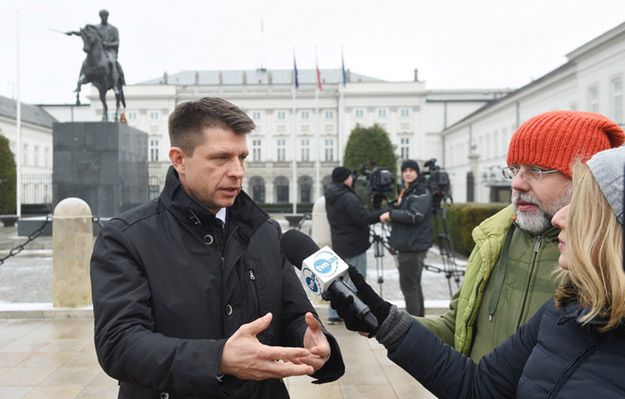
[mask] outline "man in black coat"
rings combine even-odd
[[[324,330],[293,269],[280,250],[281,229],[241,189],[247,148],[245,135],[256,127],[244,112],[227,101],[215,97],[180,104],[169,117],[170,151],[171,163],[164,189],[159,198],[114,218],[104,226],[96,241],[91,264],[91,274],[95,322],[95,343],[99,362],[105,371],[120,382],[119,398],[289,398],[282,377],[311,374],[319,383],[337,380],[345,371],[337,341]]]
[[[335,168],[332,173],[332,183],[327,186],[324,192],[327,216],[331,229],[331,238],[333,250],[348,263],[352,265],[366,278],[366,252],[371,244],[369,236],[369,225],[380,222],[384,210],[368,211],[362,201],[352,188],[353,179],[350,169],[340,166]],[[333,324],[341,321],[335,310],[330,306],[329,311],[328,323]]]

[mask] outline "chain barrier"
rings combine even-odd
[[[29,244],[41,235],[46,226],[52,221],[52,215],[48,214],[45,221],[43,222],[41,226],[29,234],[24,242],[11,249],[6,256],[0,256],[0,267],[4,264],[5,260],[22,252],[28,244]],[[92,219],[92,223],[97,225],[102,229],[103,224],[98,216],[94,216]]]
[[[52,219],[52,215],[46,215],[46,219],[39,228],[30,233],[27,237],[26,241],[22,243],[11,249],[7,255],[0,258],[0,266],[4,264],[4,261],[10,257],[14,256],[18,254],[23,251],[26,245],[33,241],[42,234],[43,230]]]

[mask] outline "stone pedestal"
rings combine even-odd
[[[67,123],[54,123],[53,128],[53,153],[54,157],[53,178],[53,206],[65,198],[74,197],[81,198],[87,202],[95,216],[110,217],[148,201],[148,164],[147,155],[148,138],[146,133],[123,124],[103,122],[71,122]]]
[[[91,305],[91,292],[89,268],[93,245],[93,236],[92,215],[87,203],[77,198],[67,198],[60,202],[54,210],[53,240],[52,238],[53,251],[52,274],[52,299],[53,307],[78,307]]]

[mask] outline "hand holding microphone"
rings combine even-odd
[[[320,249],[311,238],[296,230],[290,230],[285,233],[281,240],[281,248],[288,260],[302,272],[305,283],[312,292],[330,300],[333,306],[344,320],[347,328],[353,331],[367,332],[370,337],[374,336],[381,322],[387,317],[391,305],[380,298],[371,287],[367,285],[363,278],[353,267],[349,267],[352,280],[356,283],[351,275],[358,276],[359,280],[358,290],[362,288],[365,292],[356,294],[343,281],[343,276],[347,275],[348,265],[330,249],[326,247]],[[374,305],[376,310],[374,313],[370,305]]]
[[[365,280],[355,267],[349,265],[348,274],[357,289],[357,297],[368,306],[380,325],[386,319],[390,311],[392,305],[388,302],[383,300]],[[331,300],[331,305],[343,319],[346,327],[352,331],[365,332],[369,333],[369,339],[377,334],[378,326],[372,330],[352,311],[354,298],[348,297],[334,296]]]

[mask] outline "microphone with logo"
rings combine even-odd
[[[348,265],[336,253],[326,246],[320,249],[310,237],[296,230],[288,230],[281,239],[281,249],[288,260],[296,267],[301,270],[304,283],[314,294],[319,295],[326,299],[339,295],[345,298],[352,296],[354,311],[358,318],[371,327],[372,332],[377,330],[378,322],[367,305],[360,300],[352,289],[345,284],[343,277],[347,275]]]

